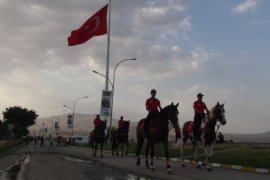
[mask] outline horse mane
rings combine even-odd
[[[212,119],[213,119],[214,114],[214,110],[215,110],[218,104],[218,102],[209,112],[209,117],[207,118]]]

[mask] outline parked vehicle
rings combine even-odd
[[[76,135],[72,137],[72,143],[75,144],[88,144],[89,142],[89,137],[84,135]]]

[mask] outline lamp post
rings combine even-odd
[[[127,59],[124,59],[117,63],[117,64],[114,69],[113,78],[113,82],[111,82],[111,80],[106,76],[94,70],[93,71],[93,72],[102,76],[106,78],[110,83],[112,87],[112,91],[111,104],[110,122],[109,129],[110,127],[109,132],[109,143],[111,140],[111,134],[112,122],[113,106],[114,93],[115,81],[115,76],[117,67],[123,62],[131,60],[137,60],[137,58],[131,58]]]
[[[87,98],[89,97],[87,96],[83,96],[85,97],[81,97],[75,100],[73,105],[73,109],[72,109],[69,107],[65,105],[62,105],[65,107],[71,110],[73,115],[72,116],[72,128],[71,137],[73,137],[74,122],[75,118],[75,107],[77,102],[82,99]]]
[[[68,110],[64,109],[60,111],[59,111],[57,125],[57,137],[59,133],[59,127],[60,129],[59,125],[60,117],[61,112],[66,111]]]

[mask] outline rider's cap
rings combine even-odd
[[[152,88],[151,93],[156,93],[156,91],[157,90],[153,89]]]
[[[199,93],[198,92],[197,97],[201,97],[205,95],[201,94],[203,93]]]

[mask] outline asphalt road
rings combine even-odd
[[[223,180],[234,179],[257,180],[257,179],[264,180],[270,180],[270,175],[266,174],[252,173],[229,169],[215,168],[209,173],[205,168],[198,169],[192,164],[188,164],[184,169],[179,162],[171,162],[172,170],[172,174],[166,174],[165,161],[161,160],[155,160],[155,170],[151,171],[144,166],[144,158],[142,158],[142,165],[138,167],[135,165],[136,160],[133,156],[117,157],[113,156],[109,153],[104,153],[104,158],[96,157],[97,158],[91,156],[91,151],[87,149],[72,147],[49,147],[46,143],[44,147],[30,145],[8,154],[0,158],[0,180],[4,179],[9,180],[55,180],[59,179],[72,180],[86,180],[90,179],[97,180],[151,180],[155,179],[178,180],[194,180],[198,179],[203,180]]]

